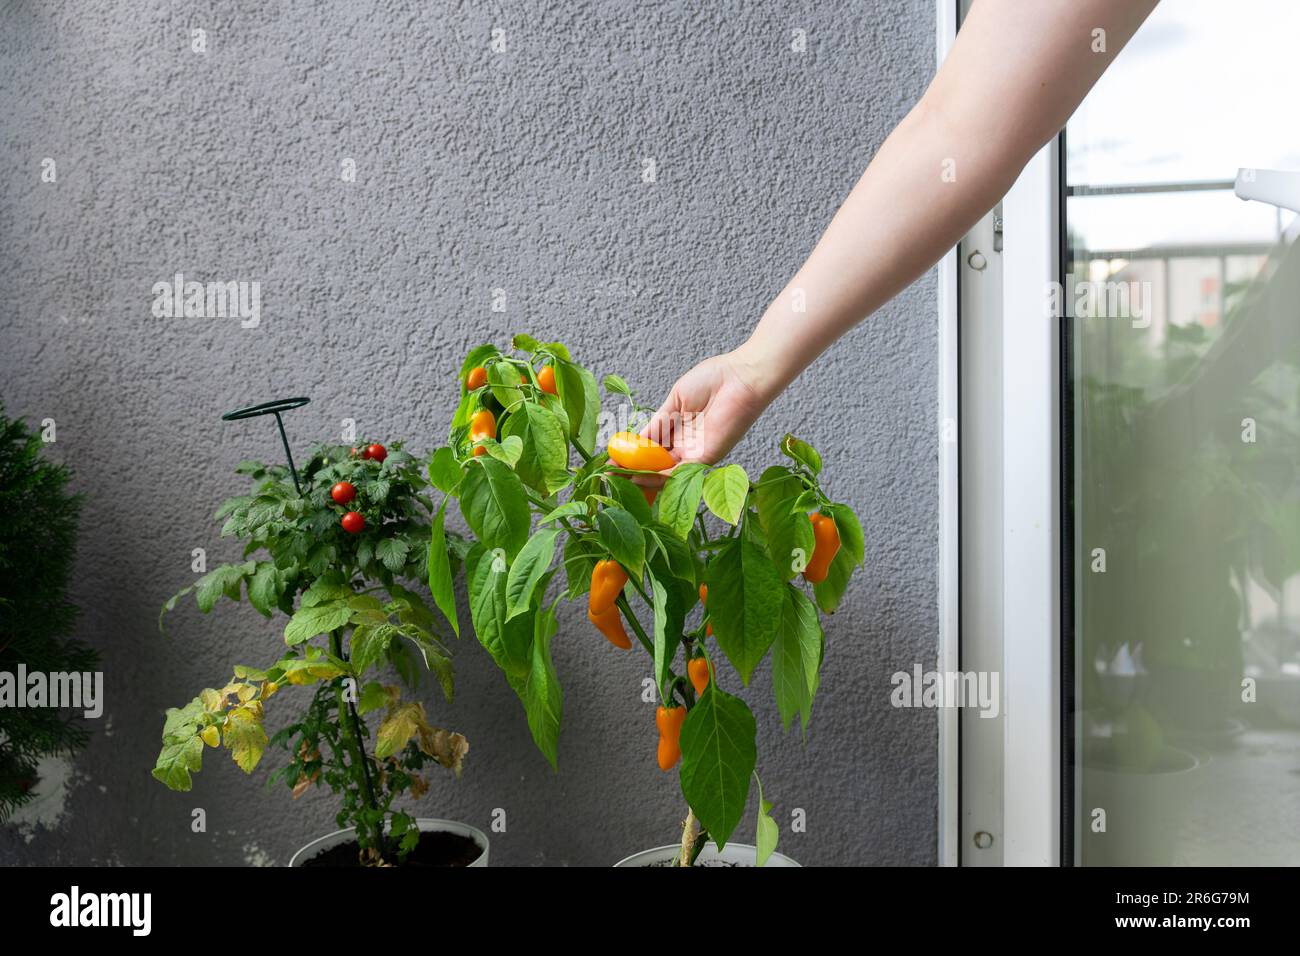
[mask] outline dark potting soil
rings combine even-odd
[[[417,847],[406,857],[401,867],[466,867],[481,855],[482,850],[473,839],[462,835],[445,832],[423,832]],[[304,861],[301,866],[348,867],[359,867],[359,845],[353,840],[329,848]]]

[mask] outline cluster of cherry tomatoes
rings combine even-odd
[[[329,497],[339,506],[347,506],[355,499],[357,491],[354,485],[346,481],[341,481],[332,486]],[[357,534],[364,530],[366,524],[364,516],[358,511],[350,510],[342,515],[341,526],[348,533]],[[383,445],[376,443],[352,451],[354,456],[358,456],[364,460],[372,460],[381,464],[387,458],[387,451]]]

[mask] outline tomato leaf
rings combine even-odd
[[[744,701],[720,691],[712,681],[695,706],[688,712],[681,731],[682,760],[680,774],[681,789],[688,804],[720,849],[724,847],[742,818],[748,795],[750,778],[756,763],[756,722]]]
[[[375,552],[376,556],[390,572],[399,572],[405,564],[410,547],[403,539],[396,537],[382,539],[377,545]]]
[[[250,604],[264,616],[269,619],[278,605],[283,586],[283,574],[270,562],[258,562],[257,570],[247,581],[247,593]]]
[[[353,611],[346,602],[333,601],[308,607],[300,607],[294,614],[284,630],[284,639],[286,644],[294,646],[321,634],[327,633],[348,623]]]
[[[703,500],[711,512],[728,524],[735,525],[744,509],[749,491],[749,480],[744,468],[736,463],[710,472],[703,482]]]

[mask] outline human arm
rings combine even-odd
[[[836,340],[929,269],[1005,194],[1030,158],[1059,131],[1112,60],[1154,8],[1156,0],[976,0],[927,92],[884,142],[799,271],[769,305],[747,341],[734,350],[705,360],[680,378],[648,427],[652,435],[670,448],[679,460],[717,461],[726,455],[772,400]]]

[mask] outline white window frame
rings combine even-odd
[[[970,710],[942,709],[939,720],[939,862],[946,865],[1058,865],[1061,861],[1061,744],[1062,736],[1060,634],[1060,320],[1052,316],[1049,290],[1059,277],[1059,137],[1031,159],[997,210],[985,217],[939,265],[940,543],[939,671],[998,670],[1001,697],[999,717],[991,721]],[[938,60],[949,51],[968,0],[937,0]]]

